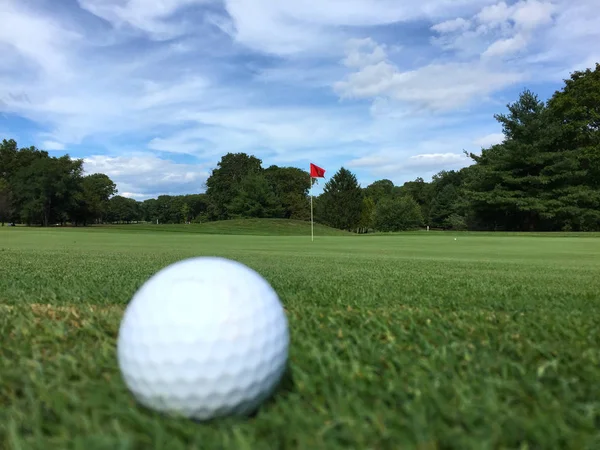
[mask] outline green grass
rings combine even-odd
[[[596,237],[421,233],[386,236],[318,236],[312,244],[309,236],[226,236],[147,230],[142,233],[96,229],[0,229],[0,448],[13,449],[400,449],[600,449],[600,239]],[[291,333],[290,376],[284,388],[253,417],[202,424],[161,416],[136,405],[120,378],[115,353],[117,332],[124,306],[142,283],[157,270],[180,259],[200,255],[218,255],[236,259],[259,271],[278,291],[288,313]]]
[[[158,225],[149,223],[137,224],[95,226],[92,228],[107,231],[125,232],[126,231],[138,233],[143,232],[178,232],[208,234],[231,235],[289,236],[311,236],[311,223],[306,221],[279,219],[237,219],[235,220],[228,220],[185,225]],[[314,232],[315,236],[347,236],[351,233],[314,223]],[[85,230],[85,227],[79,227],[80,230]]]

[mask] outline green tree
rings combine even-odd
[[[363,199],[360,218],[359,225],[359,232],[367,233],[369,229],[373,228],[374,221],[375,203],[371,197],[364,197]]]
[[[273,165],[263,171],[273,191],[277,197],[281,212],[279,217],[289,219],[308,220],[310,217],[310,209],[308,199],[308,195],[310,184],[309,172],[293,167],[280,167]]]
[[[383,180],[378,180],[372,183],[365,188],[364,193],[366,197],[370,197],[373,201],[376,206],[379,202],[379,201],[385,198],[391,198],[394,189],[394,185],[392,181],[388,179],[381,179]]]
[[[419,177],[415,180],[406,182],[400,187],[393,191],[396,196],[404,196],[408,195],[414,199],[419,204],[421,211],[423,217],[428,217],[431,203],[433,197],[430,183],[426,183],[423,178]]]
[[[181,210],[183,203],[180,198],[168,195],[159,195],[156,200],[156,212],[159,223],[164,224],[182,223],[182,217]]]
[[[423,218],[420,206],[411,196],[405,195],[399,197],[384,199],[377,204],[374,215],[374,225],[375,229],[385,232],[393,232],[410,230],[421,226],[423,222]]]
[[[471,155],[476,164],[469,169],[465,184],[465,192],[470,201],[470,206],[479,223],[485,224],[489,228],[513,230],[585,230],[600,229],[600,199],[597,167],[600,167],[598,126],[599,70],[597,66],[595,71],[576,72],[566,83],[565,89],[554,94],[547,106],[528,90],[524,91],[517,102],[508,105],[508,114],[498,114],[494,116],[502,125],[505,139],[502,143],[483,150],[480,156]]]
[[[472,170],[468,192],[472,208],[489,223],[493,221],[493,228],[501,228],[511,230],[530,230],[544,228],[544,222],[553,217],[552,206],[547,184],[554,181],[549,168],[564,160],[564,156],[552,151],[549,147],[552,129],[544,103],[535,95],[526,89],[520,96],[518,101],[508,105],[509,115],[498,114],[494,116],[502,125],[505,136],[504,142],[483,150],[481,156],[470,154],[477,166]]]
[[[208,199],[206,194],[190,194],[183,196],[185,203],[189,205],[190,209],[190,214],[191,220],[197,220],[202,217],[206,218],[206,214],[208,206]]]
[[[89,221],[96,222],[101,222],[107,210],[109,198],[117,193],[116,185],[107,175],[100,173],[95,173],[84,177],[81,181],[82,191],[82,203],[81,208],[83,209],[84,223]]]
[[[184,223],[187,223],[191,218],[191,209],[187,202],[186,204],[185,202],[184,202],[181,208],[181,214],[183,218]]]
[[[0,178],[8,182],[16,170],[17,166],[18,151],[17,142],[12,139],[9,140],[3,139],[0,145]]]
[[[5,222],[10,220],[12,215],[12,197],[9,184],[7,180],[0,178],[0,222],[3,227]]]
[[[361,215],[363,194],[361,189],[354,174],[343,167],[325,184],[323,192],[319,197],[315,210],[318,220],[326,224],[335,228],[351,231],[356,229],[360,221]]]
[[[231,204],[232,200],[237,196],[240,190],[242,180],[249,174],[262,172],[262,160],[244,153],[228,153],[221,158],[216,168],[212,172],[206,182],[207,189],[206,193],[210,200],[208,211],[210,217],[215,220],[226,219],[230,217],[230,212],[227,205]]]
[[[22,217],[27,224],[40,223],[44,226],[48,226],[51,222],[58,221],[62,222],[76,211],[81,190],[82,167],[83,161],[79,159],[73,161],[67,154],[58,158],[48,156],[44,151],[41,157],[34,158],[30,164],[20,167],[12,178],[12,191]]]
[[[49,157],[48,153],[32,147],[19,150],[16,142],[12,139],[8,140],[4,139],[0,145],[0,177],[4,182],[3,196],[6,209],[10,209],[10,219],[17,219],[22,218],[27,215],[25,208],[27,207],[32,210],[30,215],[36,214],[39,218],[39,211],[35,211],[32,207],[34,201],[22,190],[14,191],[20,188],[19,183],[26,183],[26,177],[22,173],[30,165],[37,160]],[[26,184],[26,188],[32,188],[32,184]],[[18,175],[20,171],[22,175]],[[40,204],[37,208],[41,208]]]
[[[157,207],[158,202],[156,198],[152,198],[144,200],[139,206],[140,211],[142,220],[149,222],[155,223],[158,219],[158,205]]]
[[[430,213],[430,221],[429,225],[434,227],[451,228],[449,219],[453,214],[457,214],[457,210],[459,199],[459,195],[456,187],[452,184],[446,184],[444,188],[438,193],[431,204]]]
[[[454,213],[452,213],[445,221],[447,228],[454,230],[461,231],[467,230],[468,228],[467,220],[464,216]]]
[[[457,190],[462,186],[465,175],[465,168],[458,171],[453,170],[447,171],[448,170],[443,170],[433,175],[431,183],[431,188],[432,198],[434,198],[446,185],[450,184],[454,186]]]
[[[548,113],[555,126],[556,132],[552,144],[553,150],[565,158],[557,159],[557,163],[548,170],[558,179],[554,186],[554,194],[552,199],[556,216],[563,228],[583,231],[600,230],[600,64],[596,63],[594,70],[576,71],[566,81],[563,90],[555,92],[548,102]]]
[[[236,196],[225,206],[229,212],[230,217],[241,218],[262,218],[277,217],[281,215],[282,209],[280,202],[269,183],[266,177],[263,173],[250,173],[240,181]]]
[[[15,172],[18,150],[16,141],[3,139],[0,145],[0,221],[3,227],[6,221],[10,221],[12,219],[13,211],[13,201],[10,181]]]
[[[141,212],[140,203],[134,199],[125,197],[118,195],[116,195],[110,198],[106,215],[109,222],[129,223],[141,220]]]

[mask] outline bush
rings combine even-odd
[[[451,214],[445,221],[448,227],[453,230],[463,231],[467,229],[467,225],[466,220],[463,216],[456,214]]]
[[[404,231],[417,228],[423,224],[423,216],[419,205],[411,196],[403,196],[390,199],[382,199],[377,205],[375,209],[374,222],[374,226],[376,230],[386,232]]]

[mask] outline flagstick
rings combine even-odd
[[[313,197],[311,192],[311,194],[311,233],[311,241],[314,241],[314,230],[313,213]]]
[[[310,175],[310,189],[309,187],[310,195],[310,199],[311,219],[311,241],[314,241],[314,232],[313,213],[313,205],[312,186],[312,178]]]

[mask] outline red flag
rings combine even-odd
[[[310,163],[310,177],[313,178],[324,178],[325,172],[325,170],[317,166],[312,163]]]

